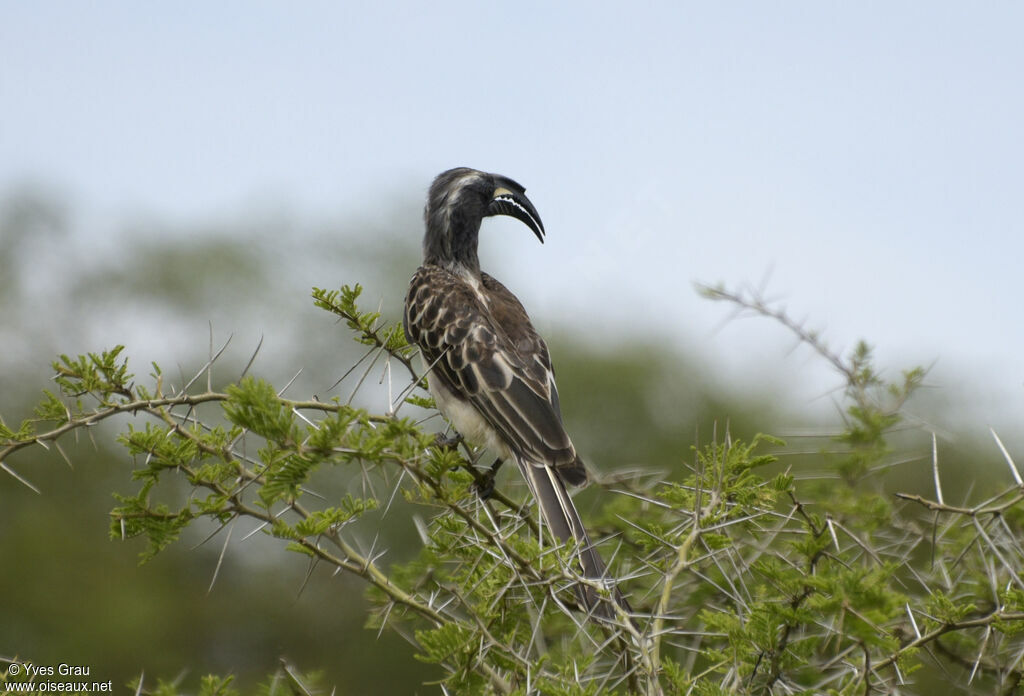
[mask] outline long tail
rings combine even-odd
[[[518,461],[519,466],[537,501],[545,522],[558,540],[575,548],[584,578],[609,582],[609,578],[606,565],[592,543],[562,480],[553,467]],[[615,609],[609,603],[607,598],[602,598],[593,586],[580,584],[576,589],[583,607],[591,614],[599,618],[618,623]],[[624,596],[617,587],[612,587],[612,595],[616,603],[628,614],[632,614],[632,609]]]

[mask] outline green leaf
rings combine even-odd
[[[290,410],[277,395],[273,387],[263,380],[245,376],[237,385],[230,385],[226,391],[229,397],[223,404],[223,409],[228,420],[237,425],[273,441],[293,442],[295,438],[294,427],[294,416]]]
[[[341,502],[339,507],[334,507],[315,511],[294,526],[294,532],[300,536],[320,535],[341,526],[369,510],[377,509],[377,501],[373,499],[362,499],[347,495]]]

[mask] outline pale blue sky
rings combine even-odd
[[[728,310],[695,297],[692,281],[758,284],[768,273],[767,290],[842,348],[867,337],[888,365],[939,361],[934,385],[966,399],[979,390],[996,398],[967,405],[979,423],[1018,428],[1024,413],[1024,317],[1020,275],[1024,234],[1024,5],[1017,3],[536,3],[18,2],[0,0],[0,193],[28,180],[57,185],[99,231],[137,210],[184,221],[229,216],[269,198],[307,216],[369,215],[389,201],[421,197],[435,173],[462,164],[504,173],[526,185],[550,232],[544,248],[512,220],[486,223],[482,261],[519,294],[544,331],[559,321],[596,322],[603,334],[654,327],[659,336],[704,350],[725,375],[769,371],[805,384],[807,400],[821,393],[822,376],[797,379],[819,369],[773,324],[746,321],[716,329]],[[420,221],[409,217],[409,245],[419,246]]]

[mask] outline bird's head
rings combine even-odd
[[[498,215],[508,215],[525,223],[543,243],[544,228],[537,210],[525,195],[525,187],[506,177],[466,168],[456,168],[444,172],[436,177],[430,188],[424,214],[426,226],[424,241],[425,261],[446,266],[460,265],[475,273],[479,272],[477,253],[478,234],[483,218]]]

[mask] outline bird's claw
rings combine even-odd
[[[474,486],[479,497],[484,501],[488,500],[495,490],[494,482],[498,471],[503,463],[503,459],[497,459],[485,473],[477,475]]]
[[[443,449],[454,450],[462,443],[463,439],[462,435],[456,431],[453,435],[449,436],[439,433],[435,437],[435,444],[438,448]]]
[[[477,494],[481,500],[485,501],[489,499],[495,490],[494,482],[495,478],[492,472],[488,472],[479,476],[474,483],[474,487]]]

